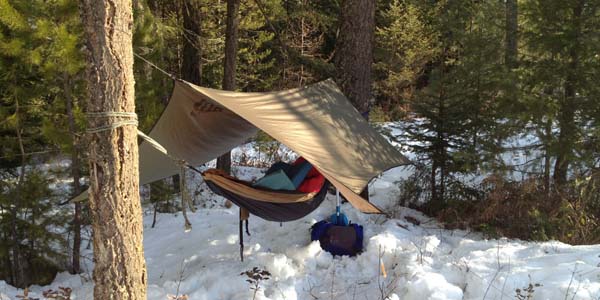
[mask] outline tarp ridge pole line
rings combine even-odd
[[[140,59],[152,67],[153,67],[164,74],[171,78],[175,80],[180,80],[176,76],[164,70],[142,56],[138,54],[135,52],[133,52],[134,56]]]

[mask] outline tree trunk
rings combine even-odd
[[[557,157],[555,162],[554,171],[554,180],[559,188],[567,181],[569,166],[570,165],[577,138],[577,126],[575,122],[576,104],[575,98],[576,94],[576,88],[579,57],[579,41],[581,30],[581,19],[583,7],[583,1],[579,0],[573,9],[573,27],[575,30],[575,36],[569,52],[569,67],[568,67],[564,85],[564,96],[560,103],[558,120],[560,131],[558,141]]]
[[[73,111],[74,104],[71,92],[71,82],[68,74],[65,73],[63,77],[63,88],[66,104],[66,111],[68,119],[69,132],[71,136],[72,140],[71,165],[71,175],[73,179],[72,194],[73,197],[79,195],[81,191],[80,182],[80,176],[79,143],[75,122],[75,117]],[[76,274],[80,272],[80,258],[81,236],[81,202],[75,202],[74,213],[72,224],[74,233],[72,255],[72,266],[71,270],[72,274]]]
[[[560,131],[558,139],[558,144],[557,155],[554,168],[554,180],[558,187],[567,182],[567,177],[575,140],[576,126],[574,118],[575,116],[574,100],[575,92],[571,82],[568,78],[565,84],[565,96],[560,105],[559,122]]]
[[[189,82],[197,85],[201,85],[202,70],[201,55],[202,57],[200,35],[201,37],[201,4],[199,0],[184,0],[182,1],[183,37],[183,41],[182,60],[180,68],[181,78]],[[172,177],[173,184],[173,188],[176,193],[180,193],[180,178],[178,173]]]
[[[340,23],[341,23],[339,36],[337,40],[336,53],[334,61],[336,68],[336,80],[343,92],[363,116],[368,119],[368,115],[370,108],[370,103],[372,98],[371,79],[371,75],[373,59],[373,52],[375,21],[375,0],[343,0],[341,7]],[[360,195],[369,200],[368,184]]]
[[[224,68],[224,75],[222,85],[223,90],[236,90],[236,66],[238,42],[238,30],[239,20],[238,15],[240,3],[240,0],[227,0],[227,9],[226,28],[225,45]],[[217,168],[226,171],[227,173],[231,173],[231,153],[230,151],[220,156],[217,160]]]
[[[505,64],[510,68],[516,68],[518,60],[518,5],[517,0],[507,0],[505,6],[506,4],[505,35]]]
[[[183,39],[183,58],[181,68],[181,74],[183,79],[194,84],[201,85],[202,66],[201,61],[201,43],[200,39],[201,31],[201,5],[199,0],[183,0]]]
[[[226,26],[225,45],[224,68],[224,75],[222,85],[222,89],[232,91],[236,89],[236,66],[238,42],[238,30],[239,20],[238,16],[240,3],[240,0],[227,0],[227,13]]]
[[[437,161],[434,157],[432,160],[432,164],[430,177],[430,181],[431,199],[432,204],[430,207],[430,213],[434,211],[433,207],[439,203],[438,199],[437,186],[437,170],[438,168]]]
[[[335,61],[337,81],[346,97],[352,102],[359,112],[364,113],[369,111],[370,101],[372,97],[371,90],[371,74],[373,59],[375,0],[344,0],[341,6],[341,24],[339,36],[337,40]]]
[[[445,135],[447,132],[444,121],[445,121],[447,117],[445,114],[446,110],[445,109],[446,102],[445,93],[443,83],[440,89],[438,107],[439,116],[439,120],[435,122],[438,124],[437,137],[437,148],[435,152],[437,155],[437,165],[440,170],[440,179],[438,184],[439,188],[437,192],[436,205],[436,212],[442,208],[445,201],[445,179],[446,166],[448,163],[446,144],[447,136]],[[442,71],[442,77],[444,74]]]
[[[20,287],[24,286],[26,280],[24,275],[23,268],[21,264],[21,258],[22,258],[20,249],[21,241],[17,221],[19,215],[22,187],[25,176],[25,167],[26,161],[23,140],[21,133],[21,121],[19,100],[15,100],[15,111],[16,121],[15,128],[21,156],[21,164],[16,189],[16,196],[14,200],[14,204],[11,208],[11,233],[12,243],[11,247],[12,255],[12,264],[11,269],[13,272],[12,276],[13,280],[12,284],[15,286]]]
[[[547,196],[550,194],[551,175],[550,177],[551,169],[551,161],[550,142],[552,138],[552,120],[548,119],[545,124],[544,133],[544,146],[545,150],[544,161],[544,190]]]
[[[136,127],[131,125],[122,125],[116,128],[88,134],[90,178],[90,204],[92,220],[94,256],[95,266],[93,274],[95,299],[146,299],[146,268],[144,259],[142,239],[142,214],[139,191],[138,148]],[[89,97],[87,108],[88,114],[100,114],[108,112],[125,112],[131,113],[135,112],[132,37],[133,18],[131,0],[82,0],[81,6],[88,53],[88,66],[87,70]],[[88,116],[88,130],[110,125],[117,121],[132,120],[126,117]]]
[[[201,58],[202,56],[200,36],[201,32],[201,10],[200,1],[196,0],[183,0],[183,17],[184,35],[183,57],[181,69],[181,74],[183,79],[189,82],[197,85],[201,85],[202,67]],[[179,186],[179,176],[177,175],[177,183]]]

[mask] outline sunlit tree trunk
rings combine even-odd
[[[90,204],[92,219],[94,254],[95,265],[93,274],[95,299],[146,299],[146,268],[144,258],[142,239],[142,214],[139,191],[138,148],[136,126],[124,125],[119,127],[89,134]],[[131,0],[82,0],[81,5],[85,36],[87,40],[88,60],[87,76],[88,80],[89,98],[86,112],[100,114],[108,112],[127,112],[131,113],[135,112],[132,40],[133,17]],[[88,116],[88,130],[109,125],[124,118],[103,116],[98,117]]]

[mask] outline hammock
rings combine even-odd
[[[250,182],[243,181],[235,178],[218,169],[210,169],[203,172],[202,175],[209,188],[215,193],[220,195],[231,201],[241,208],[245,209],[252,214],[269,221],[284,222],[300,219],[315,210],[323,201],[330,183],[326,181],[318,192],[310,193],[304,193],[292,191],[274,191],[256,187],[252,187]]]

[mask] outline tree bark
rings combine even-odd
[[[73,111],[74,104],[71,92],[71,84],[69,75],[65,73],[63,79],[63,88],[66,104],[66,109],[68,120],[69,132],[71,136],[72,140],[71,165],[71,175],[73,179],[72,194],[73,198],[81,193],[80,181],[80,176],[79,141],[75,124],[75,117]],[[71,270],[72,274],[76,274],[80,272],[80,258],[81,236],[81,202],[75,202],[74,206],[74,214],[72,223],[74,235],[73,239],[72,258],[72,266]]]
[[[184,0],[180,3],[182,4],[183,39],[182,60],[180,68],[181,78],[189,82],[197,85],[201,85],[202,73],[202,66],[201,59],[202,55],[200,38],[201,34],[201,4],[199,0]],[[172,175],[173,189],[176,193],[180,193],[180,174]]]
[[[431,199],[432,205],[430,208],[430,212],[434,212],[433,206],[434,207],[439,204],[437,189],[437,168],[438,170],[437,160],[433,157],[432,162],[430,183]]]
[[[238,42],[238,30],[239,20],[238,16],[240,3],[240,0],[227,0],[227,9],[226,28],[224,66],[224,75],[222,85],[222,89],[232,91],[236,89],[236,66]],[[231,153],[230,151],[220,156],[217,160],[217,168],[223,170],[228,173],[231,173]]]
[[[240,0],[227,0],[227,11],[226,26],[225,45],[224,68],[224,75],[222,85],[222,89],[232,91],[236,89],[236,65],[237,59],[238,37],[238,32],[239,20],[238,16],[239,12]]]
[[[138,147],[136,126],[124,125],[116,128],[89,134],[90,202],[92,221],[95,268],[93,274],[95,299],[146,299],[146,269],[143,252],[142,235],[142,213],[139,192]],[[135,112],[132,39],[133,16],[131,0],[82,0],[81,5],[84,28],[87,44],[88,66],[87,70],[89,97],[87,113],[122,112]],[[88,117],[88,129],[109,125],[113,122],[124,119],[119,117]]]
[[[565,85],[565,98],[560,102],[559,125],[560,131],[558,139],[558,149],[555,163],[553,176],[555,183],[559,186],[563,185],[567,180],[568,171],[574,146],[576,130],[574,101],[575,93],[573,86],[572,87],[573,82],[567,79]]]
[[[22,135],[21,134],[21,122],[20,107],[18,99],[15,102],[15,112],[16,120],[15,129],[21,156],[21,164],[16,189],[16,196],[14,200],[14,203],[11,208],[11,232],[12,244],[11,246],[13,263],[11,269],[13,272],[12,276],[13,280],[12,284],[15,286],[20,287],[24,286],[26,280],[21,263],[22,258],[20,249],[21,241],[17,222],[19,215],[21,197],[22,187],[25,177],[25,170],[26,158]]]
[[[183,0],[183,5],[182,10],[184,31],[183,32],[183,58],[181,68],[182,79],[195,84],[201,85],[202,68],[201,59],[202,54],[200,37],[201,33],[201,5],[199,0]]]
[[[336,47],[336,55],[334,59],[336,70],[336,75],[337,81],[345,95],[361,113],[365,113],[369,111],[372,96],[371,83],[371,75],[373,59],[374,26],[375,4],[375,0],[346,0],[342,2],[340,19],[341,25]]]
[[[564,86],[564,96],[559,105],[559,114],[558,118],[560,131],[558,139],[558,149],[554,169],[554,180],[559,188],[566,183],[568,176],[568,172],[577,138],[577,126],[575,122],[575,114],[577,109],[577,105],[575,100],[576,94],[577,75],[579,63],[579,40],[581,32],[581,19],[584,4],[582,0],[578,0],[573,8],[573,18],[572,22],[575,33],[574,39],[569,51],[569,61]]]
[[[505,35],[505,64],[510,68],[516,68],[518,60],[518,5],[517,0],[507,0],[505,6],[506,4]]]
[[[550,177],[551,169],[551,153],[549,147],[550,147],[549,142],[552,138],[552,120],[548,119],[545,124],[544,133],[544,145],[545,149],[544,162],[544,190],[547,196],[550,194],[551,176]]]
[[[340,26],[339,36],[336,43],[336,54],[334,58],[334,63],[336,67],[336,80],[342,91],[359,111],[368,119],[368,115],[370,108],[370,103],[372,98],[371,79],[375,22],[375,0],[344,0],[341,5]],[[369,199],[368,184],[361,194],[365,199]]]

